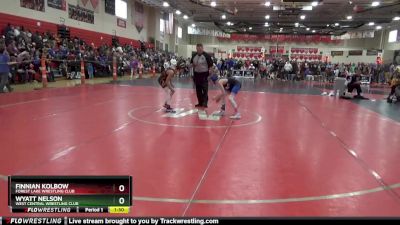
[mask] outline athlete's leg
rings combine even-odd
[[[241,116],[238,109],[238,104],[236,102],[235,98],[237,94],[238,94],[241,87],[240,85],[235,85],[232,90],[228,98],[231,104],[234,109],[235,113],[234,115],[229,118],[234,119],[240,119],[241,117]]]
[[[168,87],[167,87],[163,88],[163,89],[165,93],[165,102],[164,107],[168,109],[169,108],[171,108],[170,105],[172,97],[172,95],[173,95]]]

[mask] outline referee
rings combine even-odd
[[[203,49],[203,45],[201,44],[197,44],[196,46],[197,54],[193,55],[191,62],[193,66],[194,76],[194,82],[196,87],[196,91],[198,102],[199,103],[195,106],[198,107],[203,107],[207,108],[208,100],[208,84],[209,70],[213,65],[212,59],[211,58]]]

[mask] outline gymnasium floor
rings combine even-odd
[[[400,104],[389,105],[383,100],[387,90],[373,89],[364,94],[372,100],[345,100],[319,95],[330,86],[307,82],[296,83],[260,80],[255,82],[251,80],[243,81],[243,87],[237,98],[243,118],[237,121],[209,116],[220,107],[214,102],[209,101],[209,108],[204,112],[194,111],[195,93],[188,78],[182,78],[175,81],[178,87],[173,104],[182,113],[175,117],[160,111],[164,93],[157,87],[155,79],[127,80],[112,84],[100,84],[5,94],[0,95],[0,215],[6,216],[11,214],[7,206],[7,175],[133,175],[134,203],[130,215],[139,216],[400,216]],[[210,98],[217,92],[212,88]]]

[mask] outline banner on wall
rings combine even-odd
[[[20,0],[20,5],[21,7],[43,12],[45,11],[44,0]]]
[[[95,13],[99,13],[99,0],[78,0],[78,6],[82,8],[87,9],[87,10],[95,12]]]
[[[198,27],[194,27],[188,26],[188,34],[193,35],[202,35],[206,36],[221,37],[230,38],[230,34],[225,33],[221,31],[217,30],[210,29]]]
[[[126,21],[122,19],[118,18],[117,21],[117,26],[119,27],[126,28]]]
[[[173,32],[173,28],[174,14],[172,13],[166,13],[164,14],[166,17],[165,19],[166,23],[165,32],[168,34],[172,34]]]
[[[75,6],[70,4],[68,5],[69,9],[68,11],[69,17],[69,18],[75,20],[83,22],[88,23],[94,24],[94,12],[86,9],[84,9],[78,6]]]
[[[344,52],[342,51],[331,51],[331,56],[343,56]]]
[[[144,9],[143,4],[140,3],[135,1],[135,2],[132,6],[131,11],[132,19],[132,23],[134,20],[134,24],[139,33],[140,33],[143,28],[144,28]]]
[[[224,40],[231,41],[243,41],[247,42],[249,41],[256,42],[260,41],[267,42],[290,42],[321,43],[340,43],[340,40],[334,40],[330,37],[332,36],[324,35],[272,35],[268,34],[264,35],[260,35],[240,34],[231,34],[230,37],[219,37],[218,39],[222,41]]]
[[[382,53],[382,50],[367,50],[366,55],[369,56],[378,56],[378,53]]]
[[[363,55],[363,51],[361,50],[350,50],[348,55],[351,56],[362,56]]]
[[[48,6],[53,8],[66,11],[66,0],[48,0],[47,3]]]
[[[113,15],[115,15],[115,0],[105,0],[105,13]]]
[[[359,32],[348,32],[345,34],[338,36],[332,36],[332,39],[337,40],[344,40],[353,39],[370,38],[374,38],[375,31],[361,31],[363,32],[358,31]]]

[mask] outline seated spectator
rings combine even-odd
[[[355,74],[354,74],[348,78],[347,77],[348,82],[347,86],[349,94],[350,93],[352,93],[355,88],[357,92],[357,95],[354,96],[354,98],[364,99],[364,97],[360,94],[362,93],[361,84],[361,70],[357,70]]]

